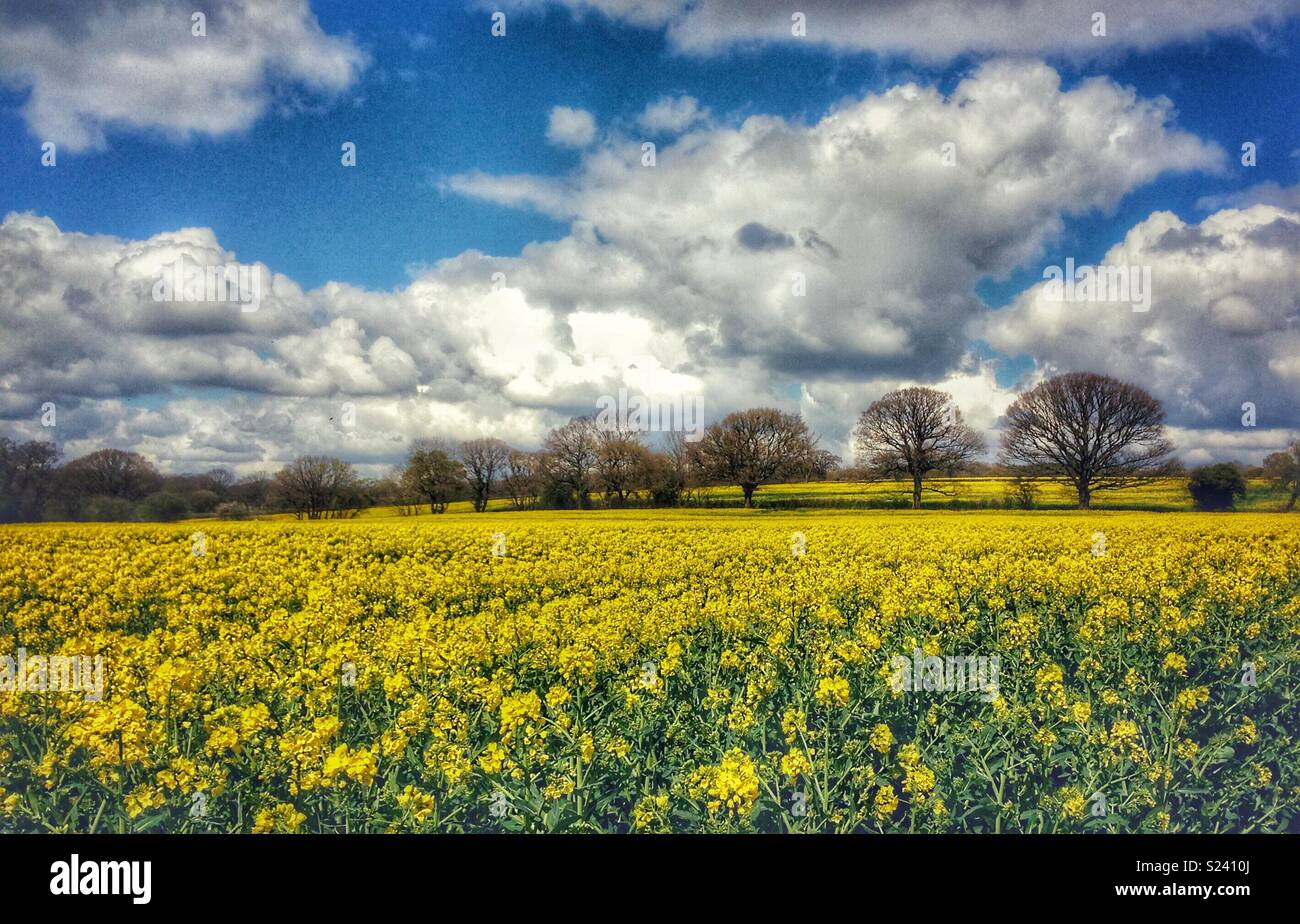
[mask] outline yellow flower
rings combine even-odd
[[[256,813],[252,833],[256,834],[273,833],[296,833],[307,820],[306,816],[297,810],[293,804],[281,803],[269,808],[262,809]]]
[[[793,743],[799,735],[806,734],[807,730],[807,722],[805,713],[793,707],[789,707],[782,713],[781,724],[783,734],[787,743]]]
[[[793,749],[786,754],[782,756],[780,763],[782,773],[791,781],[796,781],[800,776],[812,773],[812,766],[807,754],[802,749]]]
[[[1242,743],[1247,744],[1254,744],[1258,739],[1258,732],[1255,722],[1250,718],[1245,716],[1235,732],[1236,739]]]
[[[1079,819],[1083,817],[1086,807],[1086,800],[1083,794],[1076,787],[1066,787],[1060,791],[1059,796],[1062,814],[1067,818],[1074,819]]]
[[[702,767],[693,772],[688,779],[688,788],[695,796],[708,795],[710,808],[714,811],[725,810],[740,816],[746,816],[758,798],[760,785],[756,766],[750,757],[739,749],[731,749],[725,753],[719,765]]]
[[[1209,687],[1198,687],[1196,688],[1189,688],[1178,692],[1175,696],[1174,707],[1180,711],[1190,712],[1209,701]]]
[[[495,775],[501,772],[506,756],[505,750],[496,742],[490,742],[479,756],[477,763],[484,773],[491,775]]]
[[[412,785],[408,785],[397,797],[398,804],[412,815],[417,824],[423,825],[434,811],[436,804],[432,796],[419,790]]]
[[[844,706],[848,704],[850,696],[850,689],[848,681],[841,677],[823,677],[819,681],[816,691],[816,699],[825,705]]]
[[[888,820],[898,808],[899,802],[897,794],[892,786],[887,784],[882,784],[877,790],[874,797],[874,813],[877,819],[882,822]]]

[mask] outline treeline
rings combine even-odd
[[[139,453],[106,448],[61,464],[59,449],[50,442],[0,440],[0,521],[67,520],[173,520],[192,515],[236,519],[264,513],[290,512],[303,519],[349,518],[372,506],[392,506],[404,514],[445,511],[451,502],[468,501],[480,513],[496,498],[515,508],[585,509],[594,506],[670,506],[708,502],[700,488],[718,485],[738,486],[747,507],[762,486],[779,482],[835,480],[910,482],[911,507],[920,508],[924,492],[947,493],[943,478],[991,474],[1007,476],[1009,505],[1030,508],[1044,480],[1068,485],[1076,494],[1078,508],[1087,509],[1096,493],[1184,473],[1165,434],[1163,409],[1158,401],[1137,386],[1092,373],[1069,373],[1045,381],[1018,397],[1005,414],[996,463],[985,462],[986,438],[968,425],[950,394],[916,386],[888,393],[862,411],[853,430],[854,465],[846,469],[797,415],[765,407],[738,411],[707,427],[698,440],[689,442],[683,433],[666,433],[659,449],[650,447],[641,432],[602,426],[592,417],[580,417],[550,431],[538,451],[526,451],[489,437],[456,443],[416,440],[403,463],[382,479],[363,479],[349,462],[326,456],[302,456],[272,475],[238,478],[220,467],[203,474],[162,475]],[[1300,441],[1253,469],[1229,462],[1191,471],[1187,487],[1197,509],[1229,509],[1245,492],[1245,477],[1267,477],[1290,511],[1300,497],[1300,445]]]

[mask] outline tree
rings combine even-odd
[[[679,504],[686,488],[686,481],[673,456],[666,452],[651,452],[647,450],[643,464],[644,472],[644,487],[648,495],[650,503],[657,506],[673,506]]]
[[[15,442],[6,438],[0,438],[0,522],[9,522],[41,519],[44,513],[45,505],[56,484],[56,467],[61,452],[53,443],[41,441]]]
[[[1264,459],[1263,466],[1264,477],[1268,478],[1275,489],[1281,491],[1287,498],[1283,509],[1289,511],[1294,509],[1300,496],[1300,441],[1296,441],[1285,451],[1270,454]]]
[[[466,489],[463,467],[436,442],[420,441],[412,446],[402,476],[402,482],[410,491],[424,499],[429,504],[432,514],[445,512],[447,505]]]
[[[351,465],[336,458],[320,456],[302,456],[287,465],[273,478],[271,494],[281,504],[294,512],[299,519],[305,517],[312,520],[341,515],[356,508],[359,503],[358,479]]]
[[[142,498],[161,486],[162,478],[152,464],[138,453],[111,448],[106,448],[75,459],[65,465],[62,471],[64,485],[79,495],[88,497],[99,496],[134,501]]]
[[[841,468],[841,458],[828,450],[817,449],[813,451],[810,457],[806,476],[809,480],[824,481]]]
[[[1246,483],[1240,469],[1233,464],[1221,463],[1200,467],[1193,471],[1188,481],[1188,490],[1193,499],[1195,509],[1205,511],[1215,511],[1232,510],[1236,497],[1244,497],[1246,493]]]
[[[1006,484],[1004,490],[1008,497],[1021,509],[1031,509],[1035,507],[1038,501],[1039,487],[1036,481],[1022,472],[1016,472]]]
[[[511,449],[508,453],[502,479],[502,487],[515,509],[523,509],[535,505],[540,489],[540,467],[538,455],[532,453]]]
[[[886,394],[862,412],[854,431],[855,453],[857,460],[871,475],[889,478],[908,476],[912,482],[912,508],[920,509],[924,478],[936,471],[951,471],[962,464],[972,460],[984,450],[984,439],[963,421],[961,413],[947,393],[924,387],[909,387]]]
[[[1125,487],[1169,472],[1171,446],[1165,435],[1163,410],[1159,401],[1140,388],[1103,375],[1088,373],[1069,373],[1044,381],[1015,401],[1006,413],[1001,455],[1003,462],[1075,487],[1079,509],[1088,509],[1095,491]]]
[[[615,429],[601,431],[596,456],[596,473],[601,488],[609,501],[623,504],[645,485],[648,451],[635,432]]]
[[[815,449],[816,437],[811,434],[801,417],[769,408],[757,408],[732,413],[707,428],[699,441],[690,446],[691,457],[703,475],[714,481],[741,486],[746,507],[753,507],[752,496],[759,486],[800,473],[805,470]]]
[[[178,495],[167,491],[150,494],[138,505],[141,518],[148,521],[158,521],[167,522],[179,519],[188,513],[189,509],[184,499]]]
[[[225,495],[228,500],[246,505],[250,509],[265,507],[272,485],[272,480],[262,476],[249,476],[236,481],[227,488]]]
[[[551,430],[544,442],[542,464],[548,492],[555,500],[572,502],[581,507],[589,507],[589,496],[593,487],[597,453],[601,439],[601,431],[591,417],[572,418],[567,424]]]
[[[482,512],[486,510],[492,487],[494,483],[505,467],[510,450],[506,444],[498,439],[486,438],[466,441],[461,444],[459,454],[472,493],[473,507],[476,512]]]

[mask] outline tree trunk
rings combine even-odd
[[[747,483],[741,485],[744,496],[744,500],[746,508],[752,508],[752,496],[757,487],[757,484]]]
[[[922,480],[920,475],[913,475],[912,503],[912,509],[921,509]]]
[[[1289,512],[1294,509],[1299,498],[1300,500],[1300,485],[1297,488],[1293,488],[1286,506],[1284,509]]]
[[[1078,486],[1078,508],[1085,510],[1090,509],[1091,492],[1090,487],[1086,484],[1082,484]]]

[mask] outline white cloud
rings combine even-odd
[[[426,268],[404,288],[379,293],[336,282],[310,291],[263,266],[271,284],[257,313],[226,305],[155,304],[149,296],[152,275],[181,252],[206,265],[234,260],[209,229],[181,229],[137,242],[60,230],[47,218],[11,214],[0,226],[0,416],[30,436],[46,436],[35,423],[42,400],[60,403],[59,436],[73,451],[105,441],[134,446],[177,468],[229,462],[247,468],[272,466],[301,451],[331,452],[378,467],[397,459],[413,436],[495,434],[520,445],[537,445],[546,430],[619,390],[702,396],[709,419],[748,405],[803,406],[829,446],[843,449],[856,413],[889,388],[921,382],[949,389],[977,426],[991,427],[1010,398],[989,364],[970,357],[971,330],[1050,363],[1068,346],[1083,368],[1120,350],[1158,360],[1159,343],[1146,350],[1062,328],[1070,344],[1053,343],[1057,323],[1027,314],[1019,327],[995,322],[984,332],[976,284],[1037,260],[1069,214],[1112,208],[1131,190],[1170,170],[1218,170],[1224,152],[1172,125],[1172,105],[1095,78],[1063,92],[1057,73],[1046,65],[1000,61],[982,66],[948,95],[911,83],[845,103],[810,125],[759,115],[738,125],[706,124],[660,147],[656,167],[641,166],[639,139],[614,133],[593,146],[570,177],[452,176],[444,189],[570,218],[570,233],[505,258],[469,251]],[[1219,305],[1218,335],[1251,339],[1253,326],[1277,324],[1276,300],[1298,289],[1275,269],[1288,254],[1210,262],[1188,287],[1248,298],[1260,316],[1229,300]],[[1214,382],[1192,379],[1177,409],[1180,425],[1197,425],[1187,409],[1217,401]],[[1251,210],[1251,248],[1287,242],[1287,229]],[[1281,362],[1268,382],[1292,381],[1281,353],[1267,355]],[[356,428],[339,425],[342,403],[355,407]],[[940,147],[956,143],[956,166],[944,166]],[[804,274],[806,294],[792,292],[793,274]]]
[[[550,112],[546,136],[549,143],[563,147],[582,148],[592,144],[596,135],[596,126],[594,118],[589,111],[556,105]]]
[[[647,131],[653,134],[679,134],[699,122],[706,120],[708,116],[707,110],[701,109],[696,98],[686,95],[665,96],[648,105],[638,118],[638,124]]]
[[[1151,267],[1152,295],[1150,310],[1136,313],[1127,304],[1051,301],[1043,283],[1024,292],[1008,307],[990,314],[982,334],[992,346],[1009,354],[1030,354],[1044,372],[1083,369],[1111,374],[1138,383],[1163,400],[1172,423],[1191,433],[1208,428],[1245,435],[1241,422],[1243,402],[1256,404],[1260,432],[1300,428],[1300,365],[1293,361],[1300,351],[1300,213],[1262,204],[1242,210],[1227,208],[1190,225],[1169,212],[1156,212],[1134,227],[1097,262],[1105,265]],[[1213,446],[1203,434],[1199,444]]]
[[[1236,208],[1246,208],[1257,204],[1271,205],[1295,211],[1300,209],[1300,186],[1284,187],[1274,181],[1268,181],[1237,191],[1224,194],[1200,197],[1195,206],[1199,209],[1212,211],[1227,207]]]
[[[1000,61],[985,64],[947,96],[912,83],[844,104],[810,126],[757,115],[738,125],[700,129],[658,148],[656,166],[643,166],[639,138],[614,135],[589,152],[571,178],[454,176],[446,187],[502,204],[529,206],[574,218],[574,232],[563,241],[532,246],[508,271],[511,282],[561,312],[628,305],[669,325],[698,325],[690,341],[699,365],[726,365],[746,356],[761,357],[773,373],[801,377],[814,372],[861,377],[902,373],[930,379],[946,374],[966,351],[964,324],[982,307],[973,290],[979,279],[1004,274],[1035,256],[1061,229],[1063,215],[1113,207],[1131,190],[1170,170],[1218,169],[1223,151],[1173,127],[1170,101],[1145,99],[1104,79],[1091,79],[1064,93],[1057,73],[1046,65]],[[956,166],[944,166],[942,147],[956,144]],[[804,298],[791,292],[796,272],[807,280]]]
[[[206,15],[206,36],[191,35],[191,17],[197,5],[174,0],[75,0],[35,3],[0,0],[0,79],[30,92],[22,111],[31,135],[74,151],[104,147],[113,129],[156,130],[179,140],[198,135],[216,137],[246,130],[278,99],[299,90],[333,95],[350,87],[365,62],[363,54],[350,40],[324,34],[306,0],[215,0],[201,5]]]
[[[578,16],[596,11],[614,20],[641,27],[665,29],[671,47],[689,54],[716,54],[736,46],[765,42],[806,42],[842,50],[906,54],[924,60],[947,60],[964,53],[989,54],[1104,56],[1121,49],[1147,50],[1178,42],[1194,42],[1212,34],[1256,35],[1300,9],[1296,0],[1241,0],[1231,3],[1197,0],[1116,0],[1101,5],[1094,0],[982,0],[965,4],[951,0],[890,0],[886,3],[850,0],[712,0],[493,0],[494,5],[509,10],[534,10],[547,6],[564,6]],[[1093,35],[1093,14],[1102,6],[1106,14],[1105,36]],[[795,36],[792,17],[796,11],[805,15],[805,35]]]

